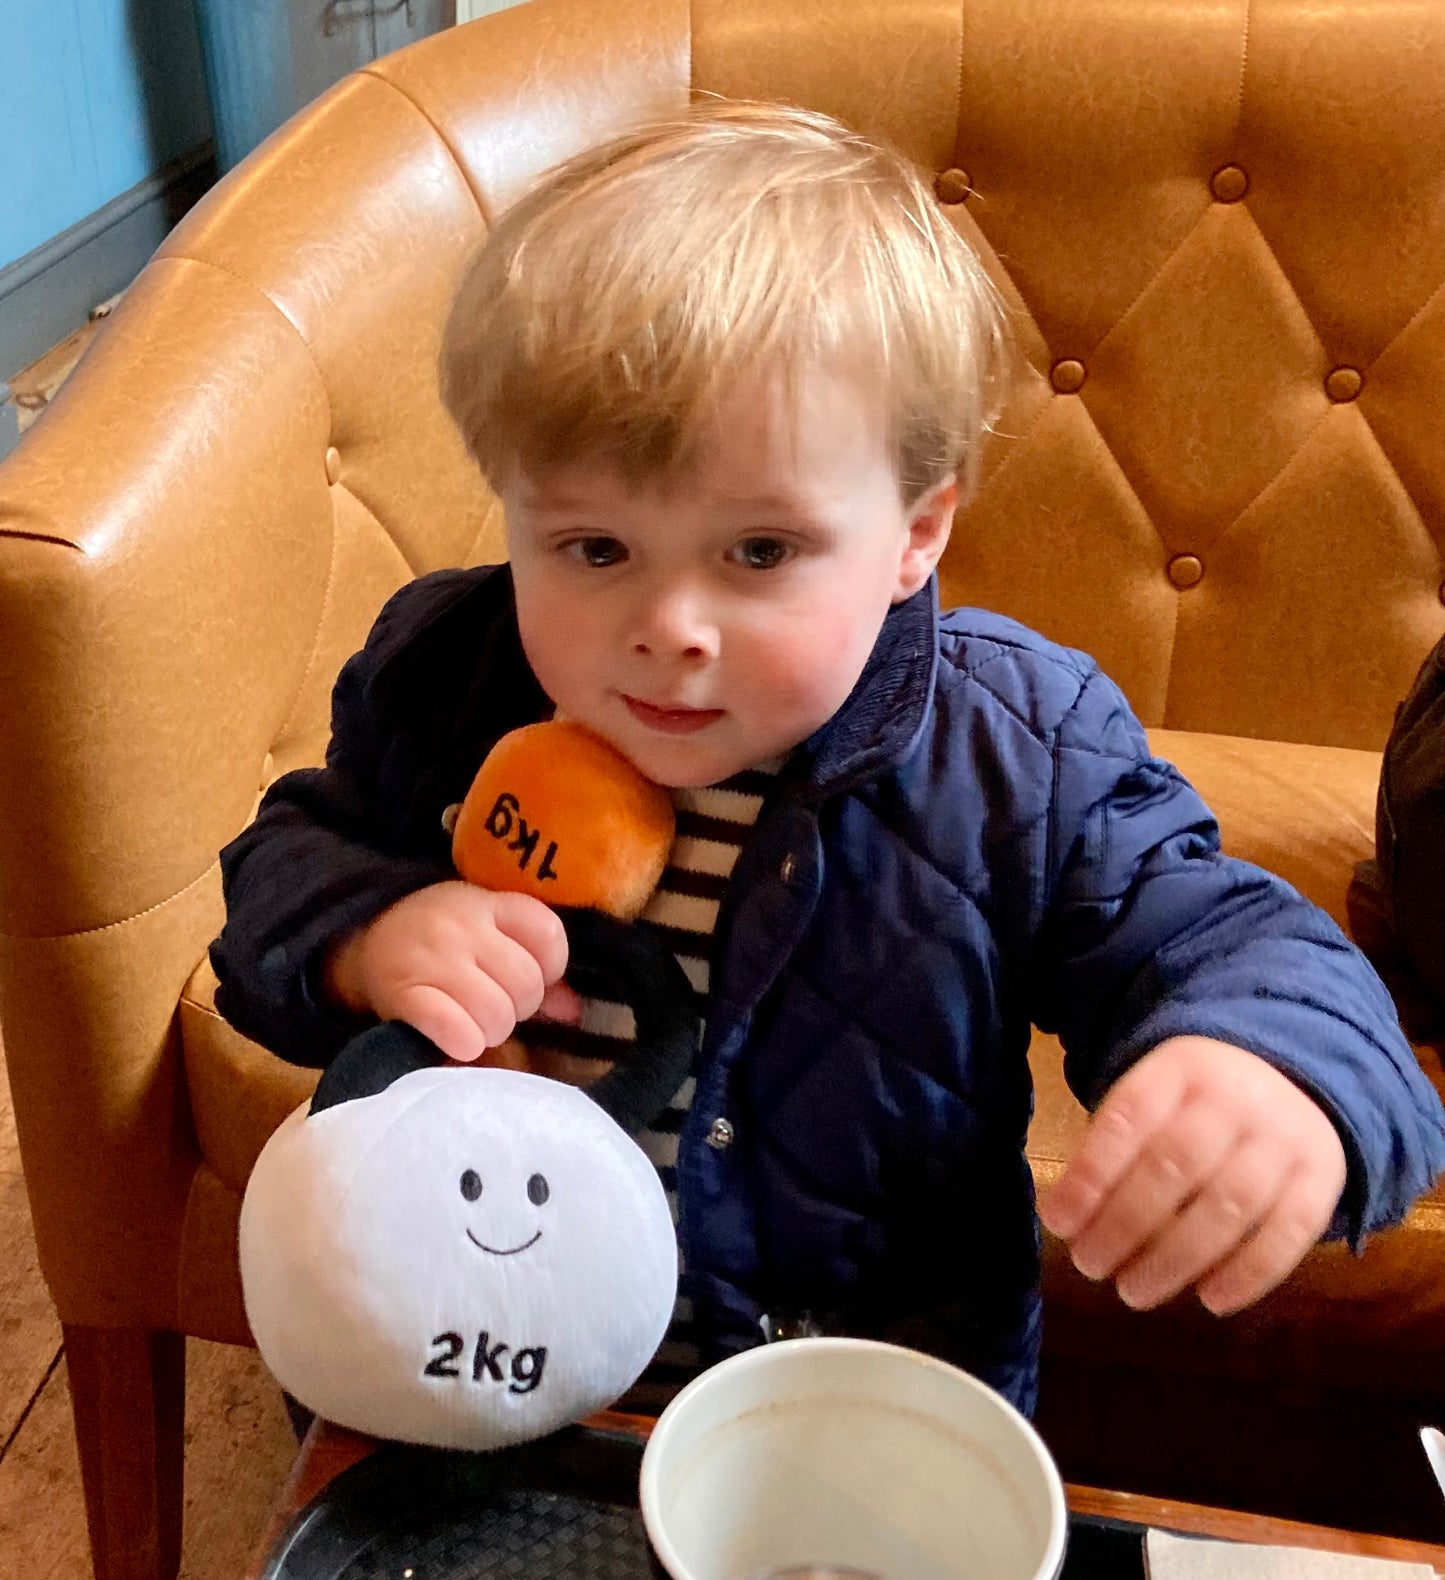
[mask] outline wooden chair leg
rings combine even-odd
[[[93,1562],[96,1580],[174,1580],[179,1566],[181,1538],[185,1369],[185,1338],[177,1333],[65,1325],[63,1331]]]

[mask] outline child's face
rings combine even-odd
[[[863,670],[890,605],[922,587],[946,542],[955,497],[951,480],[906,507],[873,405],[846,381],[818,373],[800,378],[795,421],[786,420],[781,400],[764,384],[734,396],[719,411],[716,436],[699,464],[679,481],[632,483],[610,467],[580,462],[537,475],[516,475],[503,492],[522,640],[534,672],[560,713],[601,733],[651,779],[668,787],[705,785],[786,754],[834,715]]]

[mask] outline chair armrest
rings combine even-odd
[[[264,761],[304,683],[325,601],[334,523],[324,466],[329,412],[321,378],[299,335],[253,287],[205,263],[159,259],[142,275],[54,405],[0,470],[0,999],[8,1068],[43,1269],[66,1322],[164,1325],[175,1305],[174,1263],[195,1154],[172,1028],[181,988],[221,922],[216,852],[249,818]]]

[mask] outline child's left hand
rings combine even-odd
[[[1215,1314],[1232,1313],[1262,1296],[1286,1278],[1328,1225],[1346,1182],[1345,1150],[1330,1118],[1306,1093],[1263,1059],[1227,1043],[1199,1036],[1181,1036],[1162,1042],[1119,1080],[1095,1114],[1083,1145],[1039,1207],[1044,1225],[1068,1243],[1076,1266],[1090,1279],[1112,1279],[1127,1305],[1149,1309],[1194,1284],[1202,1303]]]

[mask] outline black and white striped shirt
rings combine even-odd
[[[707,1012],[714,935],[721,904],[740,850],[748,838],[776,774],[775,766],[745,771],[715,786],[673,790],[677,833],[668,864],[642,915],[663,934],[691,983],[705,1018]],[[637,1035],[631,1008],[605,999],[584,998],[581,1025],[572,1028],[532,1023],[525,1035],[568,1053],[613,1062],[629,1058]],[[640,1146],[656,1167],[677,1223],[677,1145],[696,1085],[691,1075],[655,1122],[636,1136]],[[700,1366],[689,1301],[680,1294],[669,1331],[648,1376],[663,1385],[685,1381]]]

